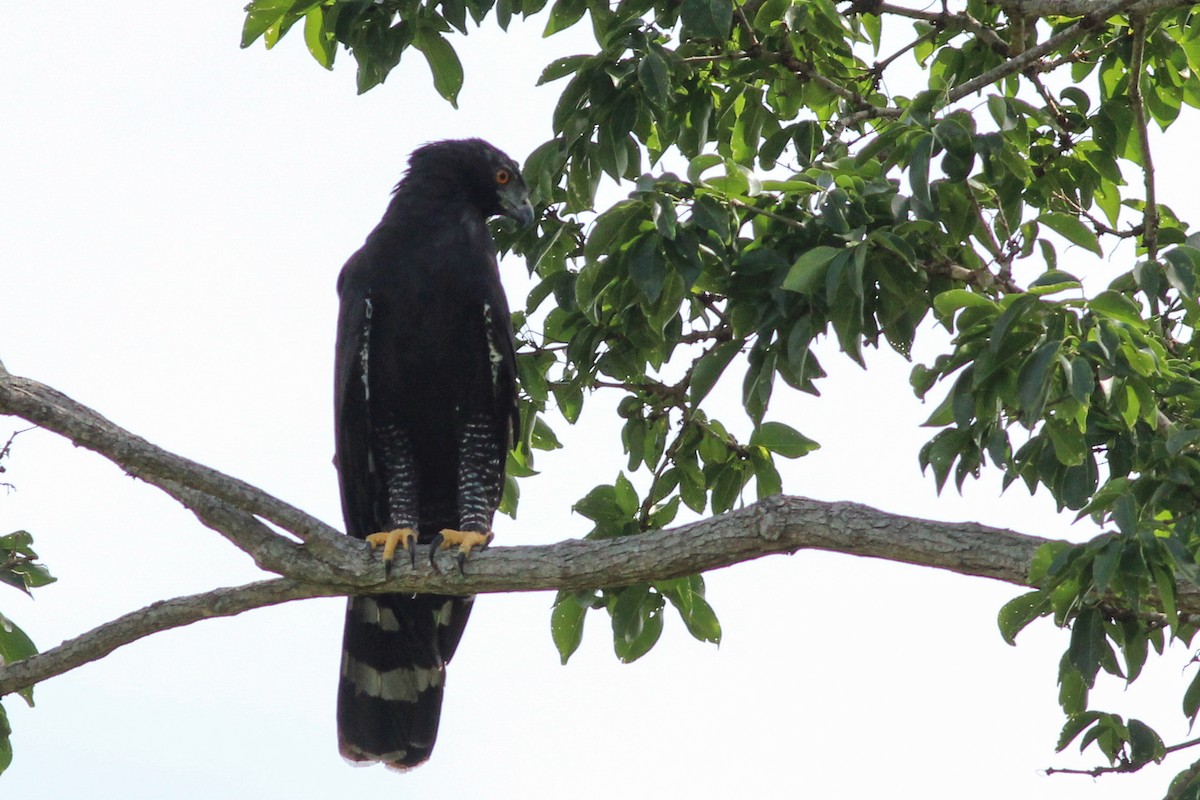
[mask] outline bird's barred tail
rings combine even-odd
[[[358,763],[382,762],[391,768],[405,770],[428,760],[436,738],[445,678],[445,664],[453,654],[469,614],[472,598],[419,595],[377,595],[351,597],[347,609],[338,696],[338,731],[340,752],[347,760]]]

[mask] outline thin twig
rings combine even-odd
[[[1159,222],[1156,197],[1154,169],[1144,99],[1141,88],[1146,34],[1146,19],[1141,13],[1131,14],[1132,55],[1128,74],[1129,82],[1128,95],[1140,146],[1145,197],[1145,207],[1143,213],[1143,231],[1142,240],[1148,259],[1152,262],[1157,259],[1157,234]]]
[[[0,696],[28,688],[39,682],[104,657],[120,647],[150,635],[205,619],[236,615],[248,610],[298,599],[335,595],[339,590],[304,584],[287,579],[274,579],[232,588],[224,588],[204,593],[159,602],[111,621],[49,650],[0,668]]]

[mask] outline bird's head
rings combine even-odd
[[[504,215],[512,218],[525,228],[534,222],[535,211],[529,199],[529,191],[514,160],[496,147],[481,139],[437,141],[424,145],[413,152],[409,160],[410,169],[405,181],[413,180],[434,182],[445,191],[464,197],[471,204],[478,207],[486,217]]]

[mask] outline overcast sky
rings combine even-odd
[[[694,642],[670,611],[661,645],[634,666],[614,660],[607,616],[592,615],[581,650],[562,668],[549,636],[550,593],[481,597],[450,672],[438,746],[430,763],[409,774],[348,767],[336,753],[334,706],[344,600],[294,603],[160,634],[36,688],[37,709],[8,698],[16,761],[0,781],[1,797],[213,798],[662,796],[865,797],[901,793],[928,797],[1117,798],[1159,797],[1187,755],[1143,776],[1091,779],[1038,774],[1046,766],[1093,766],[1097,761],[1052,753],[1060,723],[1054,675],[1068,635],[1042,620],[1008,648],[995,630],[995,612],[1018,588],[911,567],[821,553],[799,553],[717,571],[706,578],[726,635],[720,648]],[[575,34],[541,40],[543,20],[455,40],[468,74],[457,112],[435,95],[422,57],[412,52],[384,86],[358,98],[350,56],[328,74],[306,55],[298,29],[273,52],[239,49],[241,3],[10,4],[0,65],[0,357],[11,371],[49,383],[161,446],[247,480],[341,527],[332,453],[331,379],[336,273],[378,219],[413,147],[441,137],[483,136],[520,160],[550,136],[549,116],[561,84],[533,87],[545,62],[590,46]],[[28,528],[58,581],[32,601],[0,589],[0,607],[46,648],[148,602],[261,578],[249,560],[156,490],[49,433],[22,434],[6,467],[17,491],[0,496],[0,533]],[[996,474],[939,498],[916,464],[929,410],[910,395],[907,363],[890,352],[871,353],[865,373],[825,345],[823,399],[778,391],[770,413],[822,441],[823,449],[783,470],[786,492],[945,520],[975,520],[1038,535],[1086,539],[1097,531],[1017,488],[1001,498]],[[566,450],[538,457],[542,475],[523,483],[521,515],[495,524],[501,544],[552,542],[588,531],[569,503],[622,468],[609,398],[591,402],[580,428],[560,431]],[[1178,706],[1187,654],[1178,648],[1128,692],[1109,680],[1095,696],[1106,708],[1142,718],[1176,741],[1187,734]],[[1162,195],[1184,219],[1196,212],[1188,174],[1162,169]],[[512,259],[503,267],[514,306],[523,303],[525,265]],[[743,430],[732,380],[719,407]],[[1087,279],[1093,292],[1127,264],[1116,261]],[[928,336],[917,357],[932,358],[940,341]]]

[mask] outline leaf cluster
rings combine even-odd
[[[31,589],[43,586],[55,581],[45,566],[36,562],[37,554],[32,548],[33,536],[26,531],[19,531],[0,537],[0,582],[31,595]],[[38,650],[26,633],[6,616],[0,613],[0,667],[36,654]],[[7,769],[12,759],[11,731],[4,708],[0,704],[0,773]],[[33,703],[32,687],[18,693],[31,707]]]
[[[593,522],[592,537],[628,536],[667,525],[680,513],[720,513],[736,506],[752,480],[760,497],[783,490],[775,459],[804,456],[818,445],[770,406],[781,385],[816,395],[825,372],[812,347],[825,335],[861,365],[864,347],[886,344],[907,357],[923,321],[934,319],[953,335],[946,353],[911,372],[916,394],[940,398],[927,424],[937,430],[918,456],[939,487],[979,475],[985,465],[1105,527],[1089,544],[1048,546],[1033,566],[1034,591],[1005,605],[999,621],[1006,640],[1043,615],[1072,630],[1058,673],[1066,722],[1059,749],[1078,739],[1127,771],[1161,760],[1170,750],[1147,723],[1090,707],[1087,697],[1101,671],[1132,682],[1171,639],[1190,643],[1195,626],[1177,607],[1180,583],[1198,583],[1200,450],[1196,277],[1200,254],[1185,222],[1157,198],[1149,127],[1164,129],[1200,101],[1200,33],[1191,4],[1125,0],[1082,6],[969,0],[928,8],[818,0],[557,0],[544,9],[541,1],[256,0],[248,8],[245,45],[262,36],[270,47],[301,17],[315,59],[329,67],[338,43],[355,53],[362,91],[382,81],[409,45],[425,53],[440,92],[453,102],[463,76],[445,35],[492,16],[504,28],[515,14],[544,13],[548,36],[588,20],[597,47],[547,65],[541,82],[562,82],[549,140],[533,151],[523,170],[541,216],[535,231],[496,230],[500,247],[524,255],[536,283],[519,314],[524,435],[509,465],[514,475],[529,474],[533,449],[555,447],[552,410],[574,425],[593,391],[618,391],[626,469],[576,502],[575,510]],[[608,611],[619,658],[637,659],[657,640],[668,600],[697,639],[716,641],[720,630],[696,579],[559,595],[551,628],[564,662],[577,648],[588,609]],[[1076,264],[1106,256],[1129,267],[1100,292]],[[711,396],[718,383],[739,389],[744,419],[715,419]],[[612,207],[595,209],[597,191],[605,179],[631,189]],[[1200,687],[1193,680],[1182,705],[1189,719],[1200,709]],[[921,67],[921,81],[897,75],[903,60]]]

